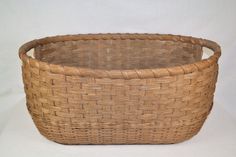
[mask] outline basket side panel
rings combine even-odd
[[[107,144],[158,143],[176,143],[188,139],[197,133],[200,129],[211,109],[217,76],[218,65],[216,64],[202,70],[183,75],[176,75],[157,78],[139,79],[132,79],[128,80],[124,79],[95,78],[75,76],[69,76],[61,74],[56,74],[33,67],[25,62],[22,68],[28,109],[40,133],[49,139],[60,143],[69,144]]]
[[[47,62],[55,64],[71,66],[83,67],[95,69],[143,69],[167,67],[193,63],[197,61],[201,60],[202,52],[202,47],[199,45],[195,45],[188,43],[184,43],[179,41],[175,41],[145,40],[133,40],[129,39],[123,40],[113,40],[89,40],[67,41],[55,42],[42,45],[38,45],[35,49],[35,55],[36,59]]]

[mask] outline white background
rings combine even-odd
[[[170,0],[78,0],[0,0],[0,134],[7,132],[4,128],[15,121],[8,121],[9,118],[14,119],[15,115],[13,111],[16,105],[25,106],[23,88],[21,76],[20,61],[18,57],[18,50],[19,46],[28,41],[37,38],[54,35],[64,34],[120,32],[137,33],[162,33],[186,35],[205,38],[218,42],[222,48],[222,55],[220,59],[220,69],[215,97],[215,101],[220,107],[223,113],[232,118],[233,126],[236,121],[236,106],[235,102],[236,78],[236,0],[177,0],[179,1]]]

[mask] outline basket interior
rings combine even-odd
[[[162,68],[181,65],[188,64],[201,60],[202,56],[202,47],[199,45],[195,45],[187,43],[180,42],[153,40],[131,40],[125,39],[127,40],[89,40],[67,41],[62,42],[50,43],[42,45],[35,47],[34,57],[39,60],[50,63],[69,66],[84,67],[84,68],[101,69],[111,70],[114,69],[141,69],[158,68]]]

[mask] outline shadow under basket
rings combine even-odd
[[[63,144],[162,144],[177,143],[188,139],[195,135],[200,130],[212,107],[216,81],[217,81],[218,67],[217,63],[221,53],[220,47],[215,42],[203,39],[191,37],[172,35],[148,34],[81,34],[50,37],[34,40],[23,45],[19,50],[19,55],[22,61],[22,72],[28,110],[39,132],[48,139]],[[211,49],[215,54],[206,59],[202,59],[203,47]],[[33,57],[26,53],[33,51]]]

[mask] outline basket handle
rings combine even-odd
[[[25,57],[32,57],[27,55],[27,54],[30,50],[36,46],[37,46],[38,42],[38,40],[34,40],[29,42],[28,42],[20,47],[19,50],[19,55],[20,59],[23,59]]]

